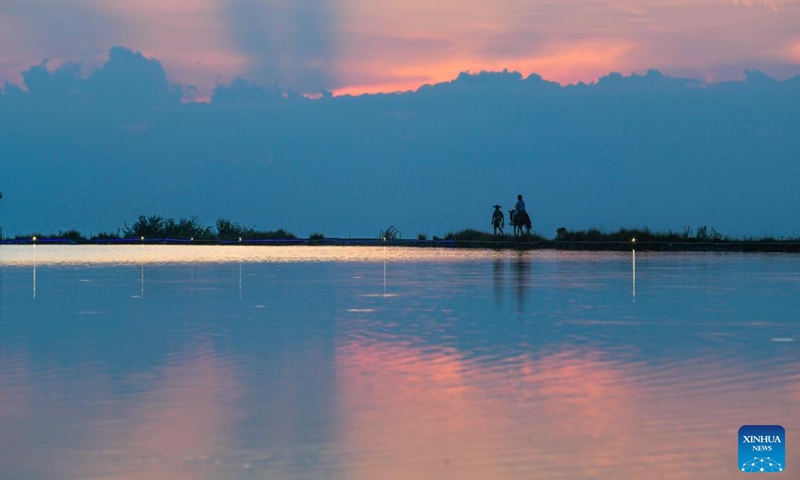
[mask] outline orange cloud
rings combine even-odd
[[[424,84],[451,81],[461,72],[500,71],[506,69],[526,74],[537,73],[547,79],[565,83],[595,80],[611,71],[630,71],[634,66],[629,57],[638,45],[632,31],[621,33],[619,37],[610,37],[604,31],[594,32],[592,24],[583,22],[580,16],[564,12],[566,7],[551,3],[530,2],[505,4],[479,3],[469,4],[454,10],[446,4],[412,1],[397,6],[378,1],[363,8],[346,10],[344,16],[352,27],[344,29],[340,43],[339,61],[343,86],[335,90],[336,94],[407,90],[413,90]],[[592,11],[592,18],[617,22],[632,15],[629,8],[596,5],[581,7]],[[577,29],[583,33],[579,35],[563,34]]]
[[[788,15],[777,16],[768,9],[753,10],[709,2],[690,4],[683,2],[638,2],[615,1],[608,3],[515,2],[499,4],[475,3],[448,13],[445,5],[429,6],[413,2],[394,9],[380,2],[344,15],[361,29],[343,29],[345,43],[341,56],[344,84],[336,93],[351,93],[415,89],[422,84],[452,80],[459,72],[509,69],[525,74],[536,73],[563,84],[595,80],[613,71],[625,73],[657,68],[667,73],[690,74],[702,78],[731,79],[732,70],[738,76],[745,68],[753,68],[753,59],[760,58],[768,65],[780,60],[766,52],[775,51],[775,38],[785,38],[793,29]],[[393,38],[392,49],[384,48],[383,42],[370,39]],[[778,37],[758,34],[767,29]],[[742,70],[730,69],[738,62]],[[355,60],[359,60],[358,68],[352,70]],[[728,25],[740,25],[733,31]],[[365,83],[364,78],[377,79]],[[438,20],[438,27],[430,24]]]
[[[794,62],[800,63],[800,40],[797,40],[794,44],[794,45],[790,47],[789,54],[790,60]]]
[[[243,19],[230,16],[232,3],[213,0],[140,1],[66,0],[59,11],[47,8],[44,0],[35,0],[0,17],[0,76],[19,84],[19,70],[48,58],[54,61],[81,59],[91,68],[113,44],[129,47],[161,61],[171,81],[198,86],[200,98],[207,98],[220,78],[224,83],[239,75],[265,83],[278,82],[283,89],[318,83],[340,95],[417,89],[422,84],[453,80],[459,72],[509,69],[564,83],[594,80],[613,71],[626,73],[656,68],[666,73],[724,80],[740,77],[742,71],[753,67],[785,78],[793,69],[786,62],[786,44],[792,62],[799,62],[794,15],[800,6],[796,0],[729,0],[725,2],[642,1],[616,0],[609,2],[440,2],[375,0],[371,2],[337,2],[312,22],[297,21],[290,32],[281,32],[280,15],[290,2],[269,0],[241,2],[279,15],[252,19],[253,35],[241,37]],[[69,38],[58,13],[74,15],[69,21],[92,35]],[[291,50],[294,42],[310,42],[320,51],[310,57],[304,49]],[[315,13],[313,1],[296,12]],[[271,19],[277,22],[268,32],[260,28]],[[765,8],[741,8],[759,5]]]
[[[779,11],[784,7],[798,4],[798,0],[729,0],[731,4],[750,7],[759,6],[764,6],[770,9],[775,12]]]
[[[563,84],[594,81],[612,71],[620,71],[627,73],[634,67],[628,60],[630,54],[635,50],[636,46],[633,41],[622,39],[618,40],[590,41],[581,41],[569,44],[559,44],[546,49],[545,53],[526,59],[519,59],[519,64],[523,66],[528,73],[538,73],[546,79],[556,81]]]
[[[334,90],[337,95],[415,90],[422,85],[449,81],[457,77],[460,72],[501,71],[506,69],[519,71],[524,75],[536,73],[549,80],[565,84],[594,81],[612,71],[620,70],[626,73],[634,67],[628,57],[636,48],[634,42],[625,40],[583,41],[572,43],[561,43],[545,47],[542,52],[525,57],[498,60],[490,58],[476,57],[456,58],[430,63],[408,63],[390,66],[376,63],[367,67],[378,71],[359,71],[360,76],[379,79],[373,83],[357,83],[356,77],[347,79],[354,82],[348,86]]]

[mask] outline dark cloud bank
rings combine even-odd
[[[123,48],[113,48],[107,64],[84,79],[77,64],[50,71],[43,64],[24,72],[26,90],[7,84],[0,98],[0,221],[8,234],[76,228],[87,234],[114,229],[142,214],[198,218],[207,225],[222,217],[266,229],[284,227],[303,237],[318,230],[329,236],[373,236],[392,224],[408,238],[422,232],[435,235],[470,227],[488,229],[493,203],[510,208],[517,193],[524,193],[533,214],[534,229],[551,237],[556,227],[644,227],[676,231],[705,224],[729,235],[800,235],[800,77],[778,82],[758,72],[749,72],[745,81],[711,85],[652,72],[626,77],[612,73],[595,84],[563,87],[534,76],[525,78],[515,73],[462,74],[455,80],[406,93],[308,99],[241,80],[217,87],[210,104],[180,103],[185,86],[170,85],[160,64]]]

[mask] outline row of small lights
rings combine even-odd
[[[194,242],[194,237],[193,237],[189,239],[190,242]],[[239,237],[239,241],[241,242],[242,241],[242,237]],[[144,243],[144,237],[141,237],[141,239]],[[35,237],[32,239],[36,240],[36,237]]]
[[[139,238],[142,242],[145,241],[145,237],[143,236]],[[240,242],[244,241],[243,240],[242,237],[239,237],[238,240]],[[190,241],[194,241],[194,237],[192,237],[191,236]],[[34,239],[35,241],[35,236]]]
[[[142,242],[145,241],[145,237],[141,236],[140,239]],[[242,237],[239,237],[238,240],[240,242],[244,241],[243,240]],[[194,241],[194,237],[192,237],[191,236],[190,241]],[[34,239],[35,241],[35,236]]]
[[[33,235],[32,239],[33,243],[37,241],[37,237]],[[145,237],[144,236],[140,237],[140,239],[143,243],[145,241]],[[239,237],[238,241],[241,242],[243,241],[242,237]],[[194,237],[190,238],[190,241],[194,241]]]
[[[37,241],[37,237],[33,236],[31,241],[36,242]],[[631,242],[634,243],[636,242],[636,237],[632,238]],[[143,236],[139,239],[143,242],[145,241],[145,237]],[[243,241],[242,237],[239,237],[237,241],[242,242]],[[385,236],[381,239],[385,242],[387,240]],[[190,238],[190,241],[194,241],[194,237]]]

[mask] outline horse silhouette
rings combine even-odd
[[[531,225],[531,221],[529,216],[525,210],[518,212],[514,210],[509,210],[510,223],[513,227],[515,235],[521,235],[523,232],[523,226],[526,230],[525,233],[530,235]]]

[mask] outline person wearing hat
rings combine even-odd
[[[499,230],[501,234],[504,234],[504,215],[501,209],[501,205],[494,205],[495,210],[493,213],[491,223],[494,229],[494,234],[497,235],[497,231]]]

